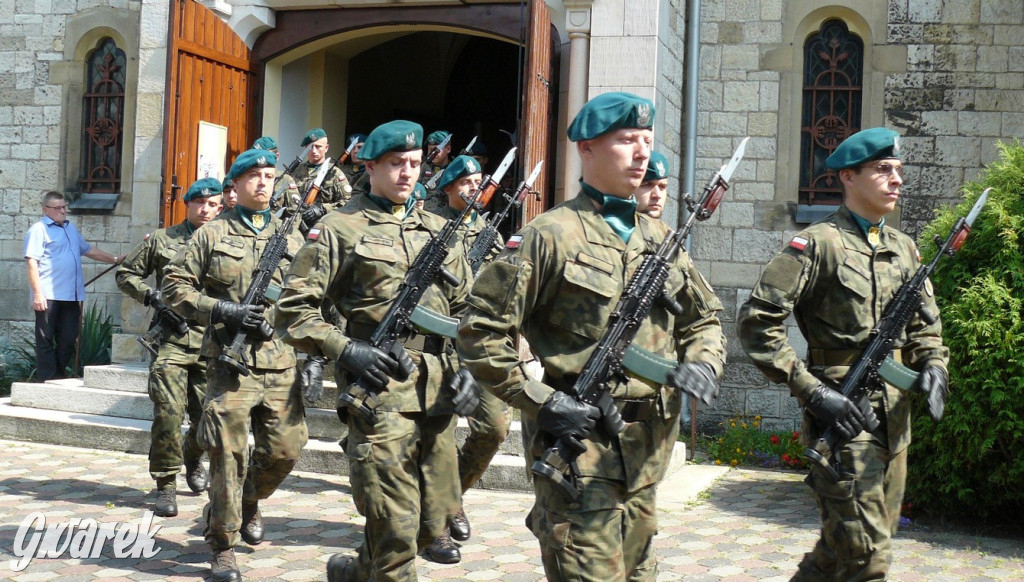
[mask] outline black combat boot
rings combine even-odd
[[[355,569],[355,559],[339,553],[331,556],[327,564],[327,576],[328,582],[362,582],[357,579]]]
[[[186,482],[190,490],[194,493],[200,493],[204,491],[208,488],[209,482],[207,470],[201,461],[201,456],[193,460],[185,460],[186,476]]]
[[[233,548],[221,550],[213,550],[213,556],[211,560],[211,580],[215,582],[232,582],[241,581],[242,578],[237,566],[235,555]]]
[[[449,528],[452,539],[461,542],[467,541],[471,535],[471,527],[465,512],[464,509],[461,509],[452,519],[449,523]]]
[[[258,501],[248,502],[243,501],[242,508],[242,525],[240,533],[244,541],[250,545],[256,545],[262,542],[264,535],[264,525],[261,513],[258,506]]]
[[[176,500],[176,476],[172,476],[166,477],[157,478],[157,498],[153,507],[153,511],[156,516],[165,517],[173,517],[178,514],[178,510]]]
[[[428,560],[436,563],[447,564],[454,564],[461,561],[461,553],[458,547],[452,540],[449,529],[445,528],[444,532],[433,541],[423,552],[423,557]]]

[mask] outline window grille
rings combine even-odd
[[[107,38],[87,57],[87,84],[83,98],[82,166],[81,191],[85,193],[116,193],[120,191],[121,169],[121,153],[123,138],[126,60],[124,51],[118,48],[112,38]]]

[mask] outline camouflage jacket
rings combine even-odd
[[[125,294],[142,304],[148,291],[161,289],[166,267],[172,259],[185,245],[191,235],[187,220],[177,225],[148,234],[128,253],[116,272],[115,277],[118,288]],[[184,336],[179,336],[168,329],[164,334],[164,341],[186,348],[200,349],[205,326],[194,320],[188,320],[189,332]],[[146,284],[146,280],[151,274],[155,274],[155,283],[153,287]]]
[[[347,178],[340,168],[334,166],[328,172],[324,179],[317,200],[322,203],[328,211],[345,205],[352,196],[352,188]],[[295,176],[299,198],[304,197],[308,189],[313,184],[320,166],[311,166],[307,163],[303,163],[296,169]],[[298,205],[289,197],[285,197],[282,205],[290,211]]]
[[[163,290],[168,305],[186,318],[199,321],[208,326],[200,354],[207,359],[216,359],[221,353],[222,347],[233,339],[233,334],[227,333],[221,324],[209,327],[212,309],[218,300],[240,302],[249,288],[260,258],[270,238],[282,225],[282,221],[274,216],[269,225],[258,235],[242,222],[237,208],[224,212],[217,218],[197,230],[181,252],[177,254],[166,269]],[[250,341],[249,362],[251,367],[269,370],[284,370],[296,365],[294,350],[276,337],[269,341]],[[278,266],[273,279],[274,284],[281,285],[288,266],[288,260],[284,258]],[[288,250],[290,254],[296,253],[301,245],[301,237],[296,230],[289,238]],[[266,315],[269,323],[276,328],[272,311],[268,309]]]
[[[487,225],[486,221],[473,211],[468,216],[468,220],[460,238],[463,249],[463,253],[468,258],[471,249],[477,238]],[[429,200],[423,208],[447,220],[456,219],[460,213],[448,205],[440,206],[436,204],[431,204]],[[504,245],[504,241],[499,233],[494,245],[485,258],[484,263],[488,262],[498,255]]]
[[[911,280],[919,265],[919,254],[911,238],[891,227],[882,227],[879,246],[873,249],[848,209],[844,205],[834,215],[800,232],[786,248],[771,261],[738,314],[739,336],[745,351],[770,381],[786,384],[801,404],[822,380],[836,388],[850,367],[812,362],[810,367],[798,356],[788,339],[784,321],[792,313],[808,345],[808,353],[862,350],[868,343],[870,333],[887,305],[903,283]],[[915,314],[899,344],[903,363],[917,371],[930,364],[945,368],[949,353],[941,341],[941,323],[928,324]],[[910,442],[909,401],[902,392],[887,384],[886,390],[873,392],[875,403],[886,411],[889,446],[894,453],[902,450]],[[927,281],[923,296],[924,308],[938,315],[931,284]]]
[[[525,419],[532,419],[554,390],[568,391],[602,336],[627,281],[648,253],[654,252],[669,232],[664,223],[636,214],[637,226],[627,244],[610,228],[587,197],[581,194],[534,219],[506,243],[504,251],[480,269],[469,299],[470,309],[461,321],[457,343],[460,360],[489,391],[523,411]],[[582,475],[624,480],[631,491],[660,480],[676,434],[682,399],[678,391],[631,375],[627,381],[612,387],[615,400],[654,400],[659,413],[653,420],[631,423],[616,439],[596,430],[586,442],[589,448],[578,460]],[[665,358],[710,364],[720,377],[725,363],[725,340],[717,314],[722,304],[684,252],[673,263],[665,289],[684,309],[678,317],[656,304],[633,343]],[[544,369],[543,384],[527,376],[516,348],[516,336],[522,332]],[[530,447],[535,457],[543,447],[538,435]]]
[[[365,173],[365,166],[361,163],[357,164],[351,163],[347,163],[340,166],[339,167],[348,180],[349,184],[353,185],[353,189],[354,191],[354,186],[359,178]]]
[[[411,264],[430,239],[443,227],[445,221],[434,215],[415,208],[403,219],[381,209],[365,195],[359,194],[345,207],[327,215],[308,235],[306,243],[296,255],[276,309],[276,317],[286,341],[300,350],[310,353],[321,353],[336,361],[348,344],[354,329],[363,330],[354,339],[366,340],[389,309]],[[417,364],[417,370],[405,383],[392,379],[380,397],[380,409],[405,412],[450,412],[450,395],[441,395],[442,381],[454,371],[454,362],[445,355],[439,356],[410,349],[409,353]],[[443,315],[458,316],[464,308],[472,276],[465,257],[458,245],[448,255],[444,268],[460,279],[457,286],[438,280],[426,290],[420,305]],[[348,322],[346,331],[323,319],[321,306],[325,302],[332,304]],[[343,387],[347,379],[337,381]]]

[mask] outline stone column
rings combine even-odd
[[[566,28],[570,40],[567,103],[567,118],[570,122],[588,98],[588,75],[589,67],[591,19],[593,0],[574,0],[565,2],[566,12]],[[581,163],[574,144],[567,141],[565,146],[564,175],[564,188],[556,197],[556,204],[576,194],[576,185],[581,175]]]

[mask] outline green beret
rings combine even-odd
[[[419,200],[426,200],[428,196],[428,193],[425,186],[421,182],[416,182],[413,191],[412,195],[414,199]]]
[[[231,167],[227,175],[228,179],[235,180],[244,174],[252,167],[275,167],[277,163],[277,156],[273,152],[257,149],[250,149],[238,155]]]
[[[321,128],[316,128],[309,131],[303,139],[300,144],[301,147],[304,147],[314,142],[327,137],[326,131]]]
[[[222,182],[212,177],[208,177],[195,181],[189,188],[183,198],[183,201],[187,203],[196,198],[204,198],[223,194]]]
[[[569,140],[574,142],[593,139],[611,131],[622,128],[636,128],[647,129],[652,127],[656,108],[651,101],[633,94],[624,92],[603,93],[585,103],[568,127],[567,134]]]
[[[227,177],[225,177],[222,182],[222,190],[226,190],[229,188],[233,188],[234,184],[233,180]]]
[[[825,164],[828,169],[837,170],[853,167],[872,160],[887,158],[899,158],[900,154],[899,134],[892,130],[884,128],[870,128],[855,133],[842,142],[826,160]]]
[[[483,143],[479,141],[475,142],[468,152],[472,156],[484,156],[488,155],[488,149]]]
[[[426,143],[429,144],[437,145],[444,141],[449,135],[449,132],[441,130],[437,130],[429,134],[427,137]]]
[[[356,143],[365,143],[367,136],[366,134],[358,133],[352,133],[346,141],[346,147],[351,143],[353,139],[356,139]]]
[[[363,160],[376,160],[385,154],[393,151],[400,152],[412,151],[422,147],[423,128],[418,124],[410,121],[396,120],[381,125],[374,129],[369,135],[359,153],[359,158]]]
[[[473,157],[466,155],[461,155],[457,157],[447,166],[438,182],[437,188],[442,190],[450,184],[466,176],[482,172],[480,165]]]
[[[278,145],[276,141],[273,137],[269,136],[262,136],[256,140],[253,144],[252,149],[273,150],[278,149]]]
[[[659,152],[652,150],[645,175],[643,179],[644,182],[655,181],[668,178],[671,166],[666,156]]]

